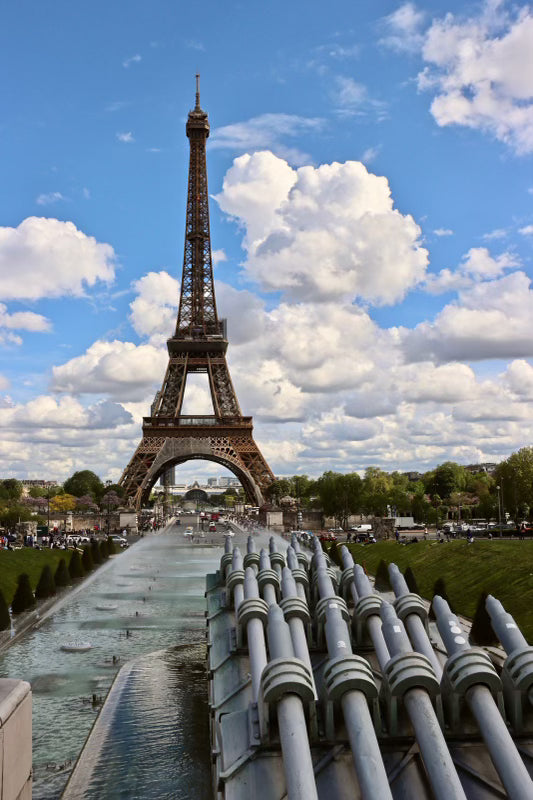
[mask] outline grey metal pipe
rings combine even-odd
[[[341,548],[341,555],[344,569],[355,569],[355,563],[351,553],[344,544]],[[359,599],[359,596],[356,588],[354,579],[351,579],[349,586],[350,592],[353,604],[356,605]]]
[[[259,698],[261,676],[264,668],[267,662],[266,645],[263,624],[260,619],[250,619],[247,623],[246,630],[250,663],[250,670],[252,685],[252,693],[253,701],[257,702]],[[244,596],[246,599],[251,598],[260,598],[256,576],[252,568],[248,567],[245,571],[244,590]]]
[[[244,598],[244,588],[242,583],[238,583],[234,586],[233,595],[233,599],[235,611],[237,611],[239,606]],[[243,561],[242,556],[238,547],[235,547],[233,551],[232,567],[232,571],[243,569]]]
[[[295,550],[290,545],[287,549],[287,563],[288,567],[292,570],[301,569]],[[296,582],[298,596],[307,603],[307,599],[304,585],[299,581]]]
[[[288,621],[292,643],[295,655],[307,664],[313,675],[313,670],[309,652],[307,638],[304,623],[300,618],[293,616]],[[297,585],[289,568],[285,567],[282,572],[282,583],[281,585],[283,598],[292,597],[298,597]]]
[[[325,566],[320,565],[316,570],[317,580],[317,585],[320,598],[330,597],[334,597],[336,596],[331,578],[328,574]]]
[[[277,603],[276,591],[274,586],[271,582],[266,582],[263,587],[263,598],[269,606]],[[265,549],[261,549],[260,554],[260,571],[265,570],[272,570],[270,558]]]
[[[382,629],[381,620],[378,614],[372,614],[367,617],[366,624],[382,671],[390,659],[390,654],[383,635]],[[360,565],[355,564],[354,569],[354,580],[358,594],[362,597],[373,595],[374,593],[372,586],[366,574]]]
[[[434,710],[428,691],[420,687],[413,687],[405,692],[403,699],[406,710],[413,726],[423,762],[429,777],[433,792],[437,800],[467,800]],[[412,647],[402,622],[398,617],[392,605],[384,601],[380,609],[383,622],[383,635],[392,657],[413,651]]]
[[[533,796],[533,783],[490,691],[486,686],[480,683],[469,688],[465,694],[465,698],[475,718],[494,765],[511,800],[530,800]],[[437,594],[432,601],[440,634],[450,655],[470,649],[466,636],[456,615],[452,613],[447,602]]]
[[[303,706],[300,697],[292,693],[286,693],[277,702],[277,716],[287,789],[288,800],[318,800],[318,798]],[[284,619],[282,610],[276,604],[269,608],[267,632],[271,659],[295,657],[289,629]]]
[[[275,570],[277,574],[279,579],[281,580],[281,554],[278,553],[275,540],[272,535],[269,540],[269,544],[270,566]],[[271,558],[275,553],[278,558]]]
[[[305,731],[305,716],[300,698],[293,694],[286,694],[278,703],[277,712],[280,740],[285,770],[288,800],[318,800],[318,795],[315,780],[312,761],[306,733],[302,735],[302,727]]]
[[[509,797],[513,800],[530,800],[533,796],[533,783],[488,688],[482,684],[466,690],[466,699],[471,710],[477,721],[484,740],[490,753],[491,758]]]
[[[351,750],[363,800],[386,800],[393,799],[365,694],[358,690],[350,689],[341,696],[341,706],[350,742]],[[334,599],[326,608],[326,622],[325,626],[327,647],[330,659],[342,658],[352,655],[349,632],[347,625]]]
[[[516,650],[527,648],[528,644],[511,614],[507,613],[501,602],[489,594],[486,600],[486,608],[490,616],[492,626],[499,640],[508,654]]]
[[[442,666],[432,646],[421,618],[416,613],[406,615],[404,622],[410,639],[414,649],[423,654],[429,659],[438,678],[442,677],[443,671]],[[396,597],[401,597],[411,593],[409,589],[404,577],[400,571],[396,564],[391,563],[388,568],[391,584]]]

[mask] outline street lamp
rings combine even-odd
[[[502,486],[498,485],[496,487],[498,495],[498,506],[499,528],[499,532],[500,538],[502,535],[502,515],[501,492],[501,487]]]

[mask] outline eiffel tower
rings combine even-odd
[[[147,499],[156,480],[171,467],[191,459],[205,459],[219,463],[230,470],[239,478],[249,502],[256,506],[263,503],[263,492],[273,480],[274,476],[254,440],[252,417],[243,416],[233,386],[226,359],[227,346],[226,321],[218,318],[215,295],[211,253],[206,155],[206,143],[210,129],[207,113],[200,108],[199,76],[196,76],[196,106],[188,115],[186,134],[190,142],[190,153],[183,269],[179,308],[175,333],[167,342],[169,361],[161,390],[156,394],[151,410],[151,416],[143,418],[143,438],[119,481],[129,504],[138,510]],[[181,414],[185,386],[188,373],[207,373],[213,406],[214,414],[187,416]]]

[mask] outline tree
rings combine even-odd
[[[59,562],[54,575],[54,582],[57,587],[64,587],[69,584],[71,579],[69,573],[66,563],[65,559],[62,558]]]
[[[420,593],[417,582],[412,568],[409,565],[404,573],[404,577],[410,592],[417,594],[421,594]]]
[[[93,564],[96,566],[102,563],[102,559],[100,551],[99,544],[96,540],[92,540],[90,547],[90,552]]]
[[[4,525],[11,527],[20,521],[26,521],[35,520],[35,518],[28,507],[19,503],[5,506],[0,510],[0,522]]]
[[[323,513],[327,516],[332,516],[340,521],[343,527],[345,527],[348,516],[360,509],[362,492],[362,481],[358,473],[351,473],[345,474],[328,471],[323,474],[316,482],[314,486],[320,502]]]
[[[518,520],[518,511],[521,504],[527,504],[530,508],[533,504],[533,447],[529,446],[520,449],[498,465],[494,476],[496,484],[501,485],[503,504],[504,508],[511,512],[515,520]]]
[[[70,577],[72,580],[80,578],[84,576],[84,570],[82,562],[79,553],[76,549],[72,554],[69,564],[68,569]]]
[[[488,646],[498,644],[498,640],[492,627],[490,616],[486,608],[486,600],[488,596],[488,592],[484,590],[480,595],[474,616],[470,633],[470,643],[479,646]]]
[[[94,569],[94,563],[92,558],[91,547],[83,547],[83,553],[81,558],[81,562],[85,573],[88,573]]]
[[[382,558],[379,563],[376,571],[375,580],[375,588],[379,591],[386,591],[390,590],[390,579],[388,570],[388,566],[387,562]]]
[[[69,479],[64,482],[65,492],[80,497],[86,495],[90,495],[97,501],[104,492],[104,485],[98,476],[93,472],[89,470],[76,471]]]
[[[98,509],[97,505],[94,501],[91,495],[84,495],[76,499],[76,510],[89,511],[87,510],[93,511]]]
[[[444,500],[448,500],[453,492],[458,491],[462,491],[466,485],[466,470],[461,466],[453,462],[445,462],[434,470],[428,487],[431,495],[437,495]]]
[[[44,599],[52,596],[56,593],[56,589],[53,576],[50,565],[46,564],[43,568],[36,588],[35,595],[38,599]]]
[[[0,482],[0,499],[5,500],[13,500],[18,501],[22,496],[23,490],[23,486],[21,482],[15,479],[5,479]]]
[[[77,501],[77,497],[69,493],[65,493],[56,496],[50,500],[50,511],[63,513],[73,511],[76,507]]]
[[[35,605],[35,599],[32,591],[29,577],[27,573],[23,573],[18,576],[17,586],[11,607],[13,613],[20,613],[30,608]]]
[[[268,499],[275,505],[279,505],[281,498],[290,494],[291,487],[289,479],[275,479],[267,488],[265,493]]]
[[[367,513],[373,513],[377,516],[387,516],[387,506],[390,506],[389,495],[394,486],[393,480],[389,474],[378,468],[374,467],[370,467],[366,469],[363,484],[363,506]]]
[[[11,621],[8,607],[3,594],[0,589],[0,631],[3,630],[10,629]]]

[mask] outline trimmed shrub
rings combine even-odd
[[[108,559],[109,555],[108,545],[107,540],[104,540],[100,541],[99,546],[100,558],[102,562]]]
[[[67,567],[65,559],[61,559],[56,569],[54,576],[54,580],[56,587],[63,587],[67,586],[70,582],[71,578]]]
[[[13,613],[20,613],[34,606],[36,601],[32,591],[29,577],[27,573],[23,573],[18,576],[17,587],[12,601],[11,608]]]
[[[52,572],[50,565],[45,565],[42,570],[36,589],[35,594],[36,598],[41,599],[49,598],[56,593],[56,589]]]
[[[117,551],[113,539],[109,538],[107,540],[108,552],[109,556],[114,555],[115,555]]]
[[[84,569],[82,563],[79,552],[76,549],[72,554],[69,564],[69,568],[68,569],[71,580],[77,579],[83,577],[84,573]]]
[[[409,565],[404,573],[404,577],[410,592],[417,594],[421,594],[413,571]]]
[[[376,571],[375,580],[375,588],[379,591],[387,591],[391,589],[388,570],[388,563],[382,558],[379,563]]]
[[[94,563],[92,558],[91,547],[84,547],[82,556],[81,560],[85,573],[88,573],[94,569]]]
[[[451,612],[455,614],[456,613],[454,609],[453,605],[447,593],[445,582],[443,578],[438,578],[435,582],[433,589],[433,596],[438,595],[448,602]],[[430,608],[429,616],[431,619],[435,619],[435,616],[433,608],[433,601]]]
[[[10,628],[11,622],[9,611],[8,607],[3,594],[0,589],[0,630],[5,630]]]
[[[333,541],[329,547],[328,554],[333,563],[342,568],[342,561],[340,551],[337,545],[337,541]]]
[[[488,593],[484,589],[480,595],[474,616],[469,639],[471,644],[481,646],[485,646],[498,644],[498,639],[495,634],[492,627],[490,617],[486,609],[485,603]]]
[[[101,555],[98,541],[95,540],[91,542],[90,549],[93,565],[96,566],[102,563],[102,559]]]

